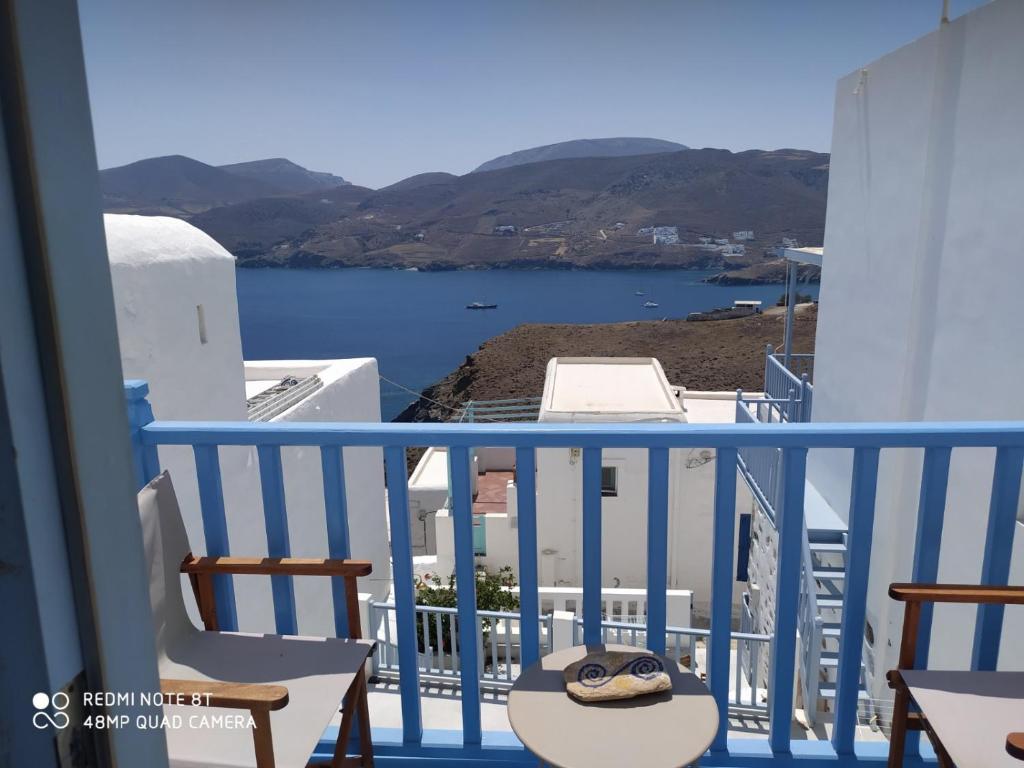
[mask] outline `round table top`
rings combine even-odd
[[[675,768],[691,764],[704,754],[717,732],[719,719],[716,703],[705,685],[694,674],[668,659],[660,656],[672,681],[672,690],[631,699],[589,703],[577,702],[566,693],[563,671],[566,666],[584,657],[589,650],[636,652],[636,647],[615,645],[585,647],[578,646],[547,655],[520,675],[509,694],[507,707],[510,723],[519,740],[538,758],[559,768],[620,768],[625,765],[641,764],[648,768]]]

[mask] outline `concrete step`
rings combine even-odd
[[[836,567],[817,566],[812,573],[814,578],[820,580],[829,580],[836,581],[845,580],[845,569]]]
[[[844,554],[848,551],[845,543],[831,542],[820,542],[810,541],[809,548],[812,553],[831,554]]]
[[[822,651],[819,659],[820,667],[837,668],[838,666],[838,652],[834,651]],[[863,661],[860,665],[862,672],[864,669]]]
[[[832,685],[823,685],[819,687],[818,692],[820,697],[826,699],[834,699],[836,695],[836,687]],[[865,701],[870,698],[866,690],[862,686],[858,690],[858,700]]]
[[[843,599],[830,594],[818,594],[816,597],[817,606],[819,610],[825,609],[836,610],[841,610],[843,606]]]
[[[826,638],[840,638],[841,627],[840,623],[836,622],[825,622],[822,626],[822,635]]]

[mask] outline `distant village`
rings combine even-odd
[[[726,255],[745,255],[747,246],[743,243],[755,240],[754,230],[737,230],[732,233],[731,239],[727,237],[722,238],[709,235],[700,235],[694,245]],[[637,229],[636,236],[643,238],[650,238],[653,245],[670,245],[683,244],[679,234],[679,226],[645,226]],[[567,220],[522,228],[523,233],[556,235],[562,233],[571,222]],[[492,234],[502,236],[514,236],[520,233],[517,225],[505,224],[492,227]],[[780,244],[782,248],[798,248],[799,244],[796,238],[782,237]],[[617,222],[607,229],[611,231],[620,231],[626,228],[625,222]],[[602,239],[607,239],[603,228],[599,233]],[[418,238],[422,239],[421,232]]]

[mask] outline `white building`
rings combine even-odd
[[[733,232],[732,239],[738,241],[748,241],[754,239],[754,232],[751,230],[741,230]]]
[[[1020,420],[1024,415],[1016,384],[1024,377],[1024,327],[1018,303],[1024,263],[998,234],[1015,228],[1020,215],[1019,179],[1024,157],[1018,127],[1024,123],[1024,94],[1019,85],[1024,57],[1019,35],[1024,26],[1024,4],[1006,0],[985,5],[838,81],[836,95],[824,249],[800,249],[785,237],[787,259],[823,267],[813,371],[813,422],[839,422]],[[884,672],[896,667],[905,606],[888,598],[888,584],[912,579],[923,452],[893,449],[881,451],[864,638],[865,687],[872,700],[891,699]],[[948,583],[980,583],[993,477],[994,450],[958,449],[952,453],[936,581]],[[851,452],[811,449],[808,457],[805,514],[808,525],[844,535],[849,517]],[[939,670],[970,668],[976,606],[937,606],[928,665]],[[1024,613],[1006,610],[999,668],[1024,670]],[[753,527],[763,545],[752,553],[751,575],[762,598],[774,588],[771,574],[773,533],[762,515]],[[1020,501],[1009,574],[1010,584],[1024,583],[1024,503]],[[827,594],[826,622],[836,622],[843,598],[842,592]]]
[[[837,86],[815,366],[814,421],[932,421],[1024,418],[1024,407],[1015,389],[1024,376],[1023,322],[1019,304],[1024,264],[1015,248],[1006,248],[999,233],[1016,229],[1020,219],[1020,177],[1024,156],[1019,127],[1024,123],[1024,92],[1019,85],[1024,66],[1024,4],[1012,0],[987,4],[841,79]],[[884,671],[895,666],[903,608],[886,597],[887,583],[910,578],[921,454],[882,451],[867,618],[874,654],[874,695],[885,694]],[[976,506],[977,498],[988,498],[992,477],[991,451],[954,451],[949,480],[939,581],[977,583],[980,576],[987,509]],[[963,668],[970,655],[975,608],[946,606],[937,609],[930,658],[937,668]],[[807,475],[831,507],[845,519],[849,502],[849,457],[811,451]],[[1010,608],[1006,613],[1001,666],[1024,670],[1024,616]],[[1024,583],[1024,526],[1018,524],[1009,583]],[[920,93],[922,98],[908,101],[907,93]]]
[[[653,228],[653,244],[675,244],[679,243],[678,227],[673,226],[659,226]]]
[[[124,375],[149,382],[151,401],[156,419],[244,421],[254,415],[247,407],[247,401],[290,377],[305,383],[264,404],[262,420],[291,421],[380,421],[380,404],[375,359],[243,362],[236,295],[234,258],[209,236],[180,219],[106,214],[105,223]],[[380,449],[344,449],[346,476],[360,480],[346,485],[352,555],[374,561],[374,576],[362,581],[359,589],[384,599],[391,579]],[[282,457],[291,551],[294,556],[321,557],[328,556],[320,454],[316,448],[285,448]],[[232,553],[267,555],[267,541],[262,527],[251,522],[263,516],[256,449],[225,446],[219,453],[228,533]],[[205,545],[193,454],[189,448],[161,447],[161,463],[172,474],[193,548],[202,553]],[[300,633],[333,635],[330,583],[325,580],[295,579],[295,601]],[[240,629],[271,631],[274,625],[268,579],[234,579]]]
[[[685,392],[670,385],[658,361],[652,358],[555,358],[549,361],[538,418],[539,422],[656,422],[733,423],[736,411],[736,393]],[[670,451],[668,589],[693,591],[692,606],[697,619],[707,618],[710,591],[715,454],[713,449]],[[542,587],[577,588],[582,585],[582,458],[579,449],[542,449],[537,452],[536,503],[539,582]],[[647,451],[632,449],[605,449],[602,454],[602,583],[605,588],[646,589],[646,559],[635,554],[647,548]],[[476,488],[484,488],[489,472],[506,472],[501,511],[490,513],[475,504],[475,516],[484,518],[485,543],[479,561],[493,571],[508,565],[518,574],[517,503],[513,451],[482,449],[474,453]],[[440,499],[448,477],[445,453],[431,449],[415,470],[410,485],[411,497]],[[443,509],[436,516],[436,563],[431,566],[444,576],[454,566],[454,546],[449,513]],[[737,485],[737,515],[749,513],[754,501],[741,481]],[[737,611],[743,583],[737,583],[735,593]]]

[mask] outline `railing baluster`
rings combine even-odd
[[[460,662],[457,644],[456,627],[457,623],[454,616],[450,616],[448,628],[449,644],[451,648],[451,668],[453,673],[458,673],[460,669]]]
[[[743,640],[737,643],[736,655],[737,661],[734,677],[734,701],[736,705],[742,704],[742,686],[741,684],[742,676],[741,672],[742,668],[741,657],[743,645]]]
[[[492,618],[490,622],[489,641],[489,647],[490,671],[489,675],[492,679],[497,680],[498,676],[497,629],[497,624],[496,620]]]
[[[756,642],[751,644],[750,655],[751,683],[751,704],[756,705],[756,699],[758,686],[760,643]]]
[[[477,636],[476,579],[473,544],[473,529],[469,450],[463,447],[450,447],[448,451],[453,511],[457,602],[460,646],[462,651],[461,688],[463,731],[463,742],[467,744],[480,744],[482,739],[481,728],[479,665],[477,655]]]
[[[324,446],[320,448],[324,493],[328,552],[331,558],[344,559],[351,557],[350,539],[348,527],[347,504],[343,452],[339,446]],[[331,581],[336,636],[342,638],[349,637],[346,596],[344,578],[332,576]],[[375,623],[371,615],[370,626],[361,628],[365,636],[373,637],[376,630]]]
[[[434,650],[429,629],[429,613],[425,610],[420,611],[417,608],[423,634],[424,642],[424,671],[431,672],[434,668]]]
[[[385,451],[386,473],[396,614],[403,736],[403,741],[417,743],[422,740],[422,724],[415,619],[415,608],[408,496],[406,453],[404,446],[386,446]]]
[[[257,448],[268,551],[270,557],[290,557],[290,545],[281,460],[281,449],[277,446],[261,445]],[[297,631],[293,578],[286,575],[272,575],[271,582],[277,634],[296,635]]]
[[[511,651],[512,647],[511,619],[507,617],[503,618],[505,641],[504,657],[505,663],[505,679],[511,681],[512,675]]]
[[[445,670],[444,653],[444,639],[442,629],[442,617],[441,612],[434,613],[435,625],[435,635],[438,648],[438,670],[443,673]]]
[[[987,585],[1006,586],[1009,579],[1017,510],[1020,497],[1022,468],[1024,464],[1024,448],[1001,448],[997,450],[994,467],[983,564],[980,583]],[[972,670],[994,671],[998,660],[1004,613],[1004,606],[1000,605],[978,605],[972,660]]]
[[[911,581],[918,583],[933,583],[937,581],[940,549],[948,484],[951,450],[948,446],[925,448],[920,490]],[[921,605],[915,664],[917,668],[926,668],[929,653],[933,612],[933,604],[927,603]],[[905,740],[905,754],[910,755],[919,754],[920,731],[908,731]]]
[[[230,552],[217,445],[193,445],[207,556],[228,556]],[[237,617],[232,577],[226,574],[214,575],[214,591],[218,623],[218,629],[226,631],[237,631]]]
[[[776,584],[775,644],[770,675],[770,719],[769,742],[773,753],[790,753],[790,738],[793,709],[794,664],[795,657],[804,507],[804,486],[807,448],[785,448],[783,452],[783,491],[781,508],[778,512],[778,551]]]
[[[728,728],[728,710],[731,626],[733,583],[733,551],[735,531],[735,516],[737,453],[736,448],[718,448],[716,456],[714,506],[711,620],[711,634],[706,645],[708,656],[707,665],[711,691],[719,709],[719,728],[711,748],[716,751],[725,750]]]
[[[382,647],[382,652],[381,656],[383,665],[387,668],[391,668],[391,629],[390,608],[382,610],[384,634],[384,643]]]
[[[602,525],[601,504],[601,447],[585,447],[582,452],[583,542],[583,597],[584,645],[593,645],[602,643],[601,586]]]
[[[668,484],[669,450],[664,448],[653,448],[648,450],[648,525],[647,548],[647,600],[646,617],[648,650],[664,656],[665,650],[668,528]]]
[[[837,754],[853,755],[859,693],[868,583],[874,520],[879,459],[879,448],[860,448],[855,450],[852,475],[844,598],[841,625],[836,683],[835,715],[832,742]],[[804,706],[816,706],[816,702],[812,702]]]
[[[540,614],[538,593],[535,468],[535,453],[534,448],[516,448],[516,469],[520,598],[521,666],[526,669],[539,659],[539,624],[533,619]]]

